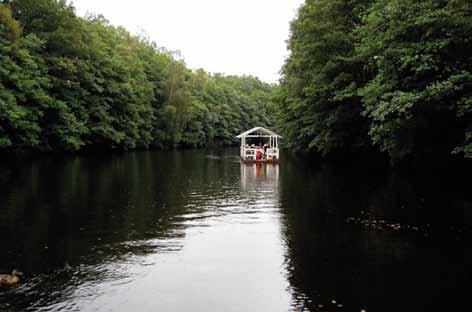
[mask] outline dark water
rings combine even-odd
[[[397,173],[369,167],[345,168],[329,165],[308,165],[287,156],[280,165],[242,165],[236,156],[237,149],[212,151],[141,152],[99,157],[53,157],[32,161],[4,161],[0,166],[0,270],[6,272],[16,268],[25,274],[18,286],[0,288],[0,311],[362,311],[427,311],[438,308],[448,311],[469,305],[468,296],[472,274],[472,240],[470,228],[472,217],[472,199],[470,173],[449,168],[440,171]]]

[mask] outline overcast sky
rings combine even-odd
[[[187,65],[193,69],[202,68],[206,71],[240,75],[244,74],[256,76],[267,82],[276,82],[279,77],[278,73],[287,54],[285,41],[289,35],[289,22],[295,17],[297,9],[304,0],[143,0],[124,1],[120,0],[72,0],[78,14],[83,17],[87,12],[102,14],[113,24],[123,26],[135,34],[144,32],[159,46],[172,50],[180,50]]]

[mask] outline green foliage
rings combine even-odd
[[[280,128],[294,148],[318,151],[325,155],[336,151],[358,149],[367,144],[365,120],[361,115],[362,105],[356,91],[359,85],[363,83],[365,78],[361,74],[362,65],[354,54],[355,37],[353,30],[360,20],[360,14],[367,1],[321,0],[309,0],[299,9],[298,18],[292,22],[289,44],[291,55],[284,66],[279,100],[282,106]]]
[[[269,116],[268,109],[273,90],[272,86],[262,82],[256,78],[248,76],[241,77],[231,76],[225,76],[218,74],[211,76],[200,70],[195,73],[193,80],[192,87],[193,103],[192,112],[196,118],[187,125],[199,129],[200,138],[205,138],[208,143],[215,144],[232,145],[238,142],[235,136],[257,125],[264,126],[270,126],[272,125],[267,116]],[[185,145],[196,146],[200,145],[198,141],[191,140],[187,137]],[[192,129],[188,129],[184,132],[191,133]]]
[[[291,55],[284,66],[282,83],[278,94],[280,127],[297,148],[316,149],[324,154],[341,152],[345,150],[358,151],[376,147],[388,153],[393,160],[400,160],[411,155],[426,154],[462,153],[471,157],[471,133],[472,39],[472,13],[470,1],[396,0],[348,1],[307,0],[300,10],[297,18],[292,24],[292,32],[289,44]]]
[[[251,77],[227,77],[219,75],[212,76],[201,70],[194,73],[187,68],[183,62],[175,60],[172,54],[161,49],[148,39],[131,35],[124,28],[111,26],[102,16],[89,16],[85,19],[77,17],[71,4],[62,0],[13,0],[0,6],[0,148],[75,151],[85,149],[131,149],[135,148],[188,146],[199,147],[209,144],[234,144],[237,133],[257,125],[268,125],[265,108],[272,92],[272,87]]]
[[[24,147],[37,147],[41,141],[42,133],[39,122],[44,115],[45,110],[51,103],[51,99],[46,92],[49,82],[45,74],[46,70],[45,65],[38,54],[42,48],[43,42],[33,35],[15,39],[15,45],[11,41],[11,28],[7,28],[3,22],[0,26],[0,148],[13,146]],[[5,6],[1,5],[0,10],[4,10]]]
[[[365,60],[376,59],[372,64],[372,70],[376,72],[374,77],[360,92],[363,96],[365,109],[363,113],[371,119],[370,134],[374,143],[395,158],[399,159],[413,153],[446,151],[451,152],[456,146],[464,144],[464,131],[468,120],[470,129],[470,100],[472,93],[471,57],[472,45],[470,38],[472,31],[472,19],[469,13],[456,2],[438,1],[409,1],[405,0],[387,1],[378,0],[367,12],[362,26],[358,29],[361,40],[357,50]]]
[[[19,22],[13,18],[12,13],[11,6],[4,4],[0,4],[0,24],[2,28],[2,37],[11,42],[16,42],[21,36],[22,30]]]
[[[163,88],[165,100],[164,105],[160,112],[160,124],[162,125],[164,142],[172,146],[178,145],[182,138],[183,129],[188,120],[191,101],[190,89],[188,85],[189,84],[190,74],[183,64],[179,62],[171,62],[167,69],[167,78],[164,82]]]

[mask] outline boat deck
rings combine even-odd
[[[262,159],[258,160],[250,159],[245,159],[241,157],[241,161],[245,163],[275,163],[279,163],[279,159]]]

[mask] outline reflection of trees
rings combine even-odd
[[[300,165],[289,165],[288,160],[281,168],[281,198],[284,216],[283,229],[287,247],[287,257],[288,277],[294,291],[295,304],[317,312],[319,303],[328,309],[334,308],[330,301],[341,302],[347,311],[358,311],[362,308],[375,311],[419,311],[438,306],[458,305],[455,293],[464,288],[469,270],[465,265],[464,242],[454,242],[454,234],[449,233],[448,239],[444,240],[442,235],[434,235],[434,231],[425,237],[425,232],[411,230],[431,223],[431,230],[463,222],[461,215],[464,210],[463,204],[457,204],[457,198],[462,196],[453,185],[438,192],[438,184],[442,177],[416,181],[396,173],[367,176],[361,170],[343,169],[327,166],[308,170]],[[391,228],[375,226],[381,220],[412,226],[398,231]],[[346,223],[349,218],[358,219],[363,222]]]
[[[0,269],[7,271],[17,268],[25,272],[34,290],[27,290],[29,299],[14,291],[9,295],[9,303],[18,299],[18,310],[37,300],[45,300],[44,293],[62,293],[67,296],[67,286],[115,274],[114,272],[97,272],[105,263],[125,261],[130,257],[181,248],[181,241],[188,218],[182,218],[184,214],[204,210],[206,201],[213,197],[208,194],[219,196],[215,190],[221,187],[221,183],[234,183],[234,176],[239,176],[238,168],[225,162],[206,161],[204,152],[185,151],[181,152],[149,152],[87,157],[47,158],[29,162],[8,163],[8,167],[0,170],[6,173],[0,181],[0,232],[3,250]],[[193,198],[191,193],[197,193],[202,196]]]
[[[134,238],[129,236],[129,232],[139,236],[151,229],[166,233],[166,222],[162,222],[158,228],[154,226],[155,216],[160,214],[159,209],[148,209],[158,201],[151,189],[168,187],[162,184],[145,154],[130,154],[125,156],[106,157],[101,159],[91,158],[71,158],[60,160],[47,159],[36,161],[18,169],[14,183],[4,188],[4,194],[9,197],[9,201],[2,201],[1,205],[9,215],[9,225],[4,234],[12,243],[12,258],[28,255],[27,260],[21,263],[24,270],[40,271],[53,264],[59,266],[66,261],[71,262],[78,261],[81,255],[86,255],[92,246],[97,244],[110,243]]]
[[[241,163],[240,167],[241,173],[241,188],[244,192],[254,190],[259,185],[263,185],[268,186],[273,188],[278,186],[279,172],[279,168],[278,164],[252,163]]]

